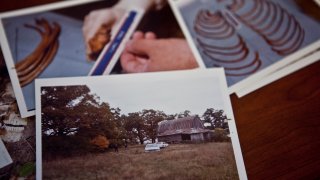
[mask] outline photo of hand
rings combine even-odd
[[[140,31],[136,31],[133,35],[132,39],[128,42],[127,42],[125,50],[122,54],[120,59],[121,65],[124,71],[128,73],[146,72],[159,71],[176,70],[183,69],[190,69],[198,67],[198,65],[194,57],[191,52],[191,50],[186,41],[186,40],[179,38],[157,39],[156,34],[150,32],[144,33]]]
[[[178,70],[198,68],[198,64],[192,53],[190,48],[183,35],[175,35],[178,34],[183,34],[179,26],[174,18],[170,18],[173,14],[169,6],[165,6],[167,1],[163,1],[159,4],[155,1],[141,1],[133,6],[146,10],[140,23],[128,42],[125,42],[125,47],[118,61],[118,73],[134,73],[160,71]],[[113,6],[108,8],[93,10],[85,16],[82,30],[86,48],[86,56],[88,61],[99,61],[99,55],[108,44],[112,45],[113,36],[118,32],[114,28],[122,24],[121,20],[125,15],[129,7],[127,0],[122,0]]]

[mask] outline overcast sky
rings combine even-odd
[[[170,114],[182,112],[185,110],[190,110],[194,114],[202,115],[207,108],[224,109],[224,105],[222,93],[228,93],[222,91],[219,85],[219,79],[213,72],[209,77],[207,72],[201,76],[201,73],[195,77],[194,73],[189,75],[184,74],[172,76],[168,75],[154,76],[149,77],[125,76],[130,78],[115,78],[102,81],[91,81],[87,83],[92,92],[100,96],[101,100],[110,104],[111,107],[119,107],[122,113],[128,114],[127,113],[140,111],[144,109],[152,109],[164,111],[166,114]]]

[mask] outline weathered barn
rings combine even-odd
[[[191,141],[191,142],[204,141],[209,140],[211,135],[211,131],[205,128],[202,121],[201,120],[198,116],[188,116],[190,117],[186,117],[172,120],[166,120],[159,122],[158,127],[157,135],[158,141],[163,142],[172,143],[176,143],[186,141],[186,142]]]

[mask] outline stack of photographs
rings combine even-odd
[[[4,13],[0,14],[1,26],[0,31],[1,45],[22,118],[36,115],[36,178],[70,178],[103,179],[120,177],[134,179],[185,178],[218,179],[222,178],[235,179],[247,179],[245,168],[235,122],[229,97],[225,73],[222,68],[201,69],[201,58],[190,46],[187,37],[176,18],[169,3],[163,1],[155,8],[151,8],[153,1],[146,1],[145,5],[134,7],[123,0],[97,1],[79,0],[61,2]],[[99,19],[98,12],[103,12],[107,21],[90,40],[86,39],[86,26],[89,19]]]
[[[303,11],[295,0],[276,1],[271,0],[182,0],[138,1],[134,3],[129,0],[75,0],[61,2],[4,13],[0,13],[0,28],[1,46],[22,118],[36,115],[37,159],[37,178],[110,178],[114,177],[151,179],[185,177],[191,179],[218,179],[222,178],[235,179],[247,179],[246,173],[230,101],[229,94],[234,93],[241,97],[280,78],[319,60],[320,52],[320,22]],[[154,155],[148,151],[157,151]]]

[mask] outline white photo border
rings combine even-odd
[[[299,60],[296,62],[292,64],[290,64],[284,68],[283,69],[279,69],[276,73],[271,74],[264,78],[263,78],[256,83],[254,83],[250,86],[246,88],[240,90],[236,92],[236,93],[239,98],[243,97],[248,94],[260,88],[278,80],[281,78],[291,74],[309,65],[318,61],[319,61],[320,53],[320,51],[316,51],[301,60]]]

